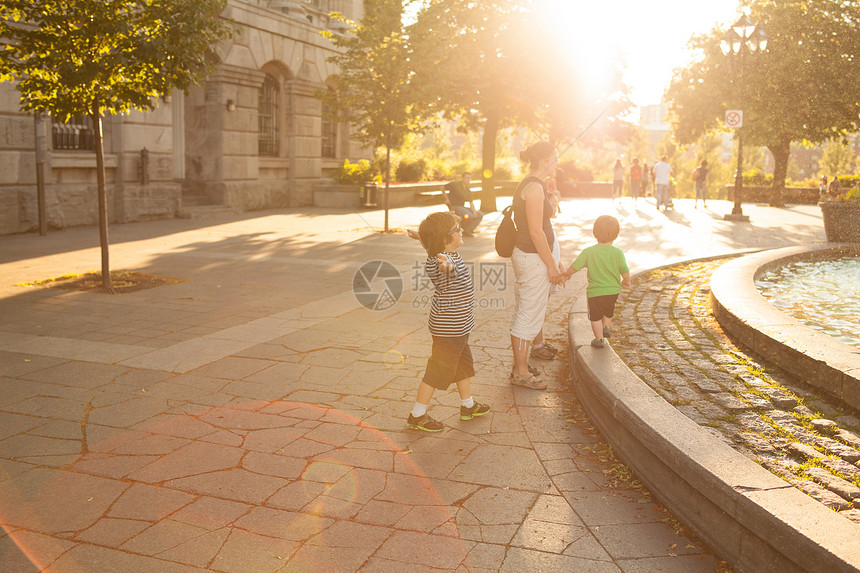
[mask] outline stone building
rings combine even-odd
[[[349,137],[349,124],[326,121],[317,92],[330,84],[337,70],[326,59],[334,53],[332,44],[320,34],[323,29],[343,33],[345,24],[328,16],[336,11],[355,21],[363,15],[362,0],[230,0],[223,16],[235,22],[233,37],[213,47],[220,62],[217,72],[185,95],[181,92],[164,95],[153,112],[105,117],[104,136],[110,222],[127,222],[195,215],[195,211],[220,208],[243,211],[312,205],[313,187],[331,175],[344,159],[369,156]],[[97,224],[96,162],[92,147],[92,131],[85,117],[61,124],[20,111],[18,91],[9,82],[0,84],[0,235],[32,231],[38,228],[36,141],[45,141],[44,169],[47,227],[56,228]]]

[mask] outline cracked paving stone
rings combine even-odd
[[[778,388],[766,387],[761,389],[761,390],[774,404],[777,408],[787,410],[793,408],[798,404],[798,400]]]
[[[758,454],[765,455],[773,455],[776,453],[776,449],[765,439],[755,434],[747,432],[741,432],[737,435],[742,439],[743,443],[750,447],[754,451]]]
[[[847,500],[854,501],[860,500],[860,488],[849,482],[832,474],[828,471],[817,467],[810,467],[805,470],[808,475],[817,482],[838,495]]]
[[[749,393],[741,394],[741,398],[747,402],[750,407],[754,410],[762,411],[769,410],[773,408],[773,404],[767,400],[755,394]]]
[[[747,411],[750,409],[746,404],[736,397],[725,393],[721,393],[719,394],[714,394],[713,398],[718,405],[725,410],[733,413]]]
[[[809,480],[797,480],[790,482],[799,489],[814,499],[831,508],[840,511],[847,510],[853,508],[853,504],[840,496]]]
[[[696,378],[689,381],[689,382],[697,387],[700,391],[705,393],[714,394],[722,392],[722,388],[710,380],[703,378]]]

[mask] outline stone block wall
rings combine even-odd
[[[261,0],[257,2],[230,2],[224,12],[238,30],[234,36],[212,47],[220,61],[218,70],[186,95],[177,92],[157,99],[154,111],[104,118],[104,133],[109,221],[126,222],[173,217],[179,214],[185,194],[189,205],[222,205],[239,211],[314,205],[314,187],[330,179],[332,170],[346,158],[355,161],[371,154],[349,138],[349,126],[345,123],[339,131],[337,158],[322,160],[322,106],[317,94],[338,71],[327,59],[334,53],[332,44],[320,34],[321,27],[330,25],[326,6],[303,4],[301,13],[282,10],[282,3]],[[36,198],[35,131],[33,115],[19,111],[19,94],[9,82],[0,86],[0,235],[36,230],[39,217]],[[91,151],[48,150],[44,165],[49,228],[98,224],[95,156]],[[276,78],[280,90],[276,120],[279,147],[275,156],[260,156],[258,118],[260,89],[267,74]],[[328,4],[354,19],[360,19],[363,11],[361,0],[329,0]],[[147,150],[147,180],[141,177],[142,151]],[[48,134],[51,120],[45,120]]]

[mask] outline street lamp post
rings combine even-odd
[[[743,15],[721,39],[721,50],[725,56],[738,56],[740,60],[740,69],[739,76],[741,105],[745,104],[744,91],[744,77],[745,59],[747,54],[764,51],[767,45],[767,35],[761,27],[753,23],[748,15]],[[743,184],[742,176],[743,134],[743,123],[737,128],[738,150],[738,157],[734,191],[734,205],[731,213],[723,217],[728,220],[748,221],[749,217],[743,214],[741,203]]]

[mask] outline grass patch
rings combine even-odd
[[[132,271],[111,271],[112,288],[106,289],[102,283],[102,276],[100,271],[91,271],[83,274],[69,274],[28,283],[21,283],[15,286],[55,288],[69,291],[86,292],[102,294],[125,294],[168,284],[183,282],[188,279],[180,279],[154,276]]]

